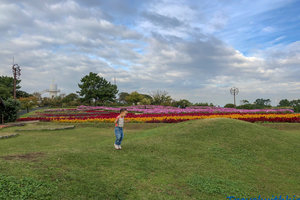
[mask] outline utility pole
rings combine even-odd
[[[16,99],[16,84],[17,80],[21,74],[20,72],[21,72],[20,66],[18,64],[14,64],[14,56],[13,58],[13,62],[12,69],[14,80],[14,84],[13,82],[14,86],[13,91],[14,99]]]

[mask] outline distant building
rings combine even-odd
[[[52,98],[57,97],[59,92],[61,91],[57,89],[57,84],[52,83],[50,86],[50,89],[48,91],[50,98]]]
[[[55,81],[52,81],[52,84],[51,84],[49,89],[43,90],[45,91],[40,92],[41,95],[45,93],[49,93],[49,97],[52,98],[53,98],[57,97],[60,92],[60,91],[57,86],[58,85],[53,82]]]

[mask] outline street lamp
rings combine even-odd
[[[14,99],[16,99],[16,83],[18,78],[20,77],[21,73],[20,73],[21,71],[20,66],[17,64],[13,64],[12,69],[14,80],[14,86],[13,90],[14,89],[13,91]]]
[[[239,89],[235,87],[234,87],[230,89],[230,93],[234,96],[234,104],[236,107],[236,95],[238,95],[239,91]]]

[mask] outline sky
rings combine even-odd
[[[176,100],[187,99],[193,102],[210,102],[221,106],[234,101],[229,91],[231,87],[238,87],[240,92],[237,97],[237,102],[246,99],[252,102],[259,98],[271,99],[273,105],[277,105],[281,99],[300,99],[300,0],[201,0],[197,1],[143,0],[46,0],[42,1],[38,0],[23,1],[17,0],[0,0],[0,75],[11,76],[11,68],[13,60],[21,66],[21,89],[30,93],[44,91],[54,81],[63,94],[79,91],[78,84],[81,78],[91,72],[97,73],[112,83],[115,76],[119,92],[129,92],[152,93],[157,90],[166,91]]]

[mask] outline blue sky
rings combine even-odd
[[[240,16],[233,18],[231,22],[228,23],[224,29],[220,31],[217,35],[229,44],[243,53],[251,55],[252,51],[265,49],[273,46],[281,44],[286,45],[295,42],[299,40],[300,30],[300,14],[299,10],[300,6],[300,1],[286,1],[286,3],[281,6],[262,12],[252,14],[252,13],[244,18]]]
[[[193,102],[211,102],[220,106],[233,101],[228,89],[235,86],[241,90],[237,100],[247,99],[252,102],[257,98],[270,98],[274,106],[282,98],[295,99],[300,98],[300,80],[298,75],[300,71],[300,0],[214,0],[187,1],[155,0],[64,0],[27,1],[7,0],[0,0],[0,75],[9,75],[13,56],[22,69],[22,89],[28,92],[36,92],[46,90],[54,79],[63,93],[78,92],[78,81],[89,72],[96,72],[111,82],[116,77],[119,90],[129,92],[136,91],[144,93],[150,93],[157,90],[167,90],[174,99],[187,99]]]

